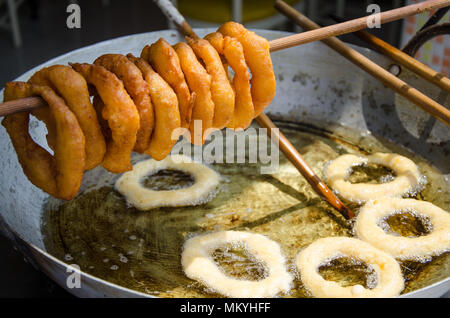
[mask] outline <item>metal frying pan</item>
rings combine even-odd
[[[325,130],[330,134],[338,135],[357,145],[365,141],[361,138],[370,134],[382,137],[398,145],[403,145],[411,151],[429,162],[447,177],[443,191],[447,196],[450,188],[448,159],[450,134],[448,128],[439,122],[431,120],[421,110],[398,98],[395,94],[321,43],[312,43],[272,54],[277,79],[277,94],[268,112],[271,117],[286,122],[304,124]],[[74,295],[85,297],[151,297],[152,295],[123,287],[93,276],[81,271],[81,288],[68,289],[66,281],[71,272],[68,268],[69,260],[63,261],[48,253],[41,225],[44,211],[48,196],[34,186],[25,178],[5,130],[0,127],[0,150],[4,166],[0,171],[0,229],[23,253],[29,261]],[[138,55],[144,46],[162,37],[173,43],[183,40],[177,32],[168,30],[128,36],[103,42],[62,55],[27,72],[17,79],[25,81],[37,70],[45,66],[73,62],[91,62],[100,55],[106,53],[131,53]],[[403,295],[407,297],[439,297],[450,289],[448,270],[437,282]],[[415,86],[434,98],[441,92],[404,70],[401,76],[408,81],[413,81]],[[37,142],[45,144],[45,128],[40,122],[32,122],[29,129]],[[354,47],[381,65],[388,68],[389,60],[369,50]],[[258,30],[259,34],[270,40],[289,33],[264,30]],[[198,28],[197,33],[202,36],[214,30]],[[349,127],[354,133],[350,135],[344,127]],[[87,172],[86,179],[92,178],[92,172]],[[441,104],[449,105],[448,99]],[[449,206],[441,206],[448,211]]]

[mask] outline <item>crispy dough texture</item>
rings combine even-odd
[[[217,51],[218,52],[225,57],[227,63],[233,70],[235,74],[232,81],[232,86],[235,92],[235,105],[232,120],[228,123],[227,127],[233,129],[245,129],[249,127],[252,121],[255,116],[254,109],[250,88],[250,76],[247,65],[246,63],[242,46],[239,41],[228,36],[223,37],[221,33],[215,32],[206,36],[206,38]]]
[[[251,90],[253,102],[255,110],[255,117],[262,113],[266,107],[270,104],[275,95],[276,87],[276,81],[272,63],[270,56],[270,49],[268,41],[264,38],[257,35],[253,32],[248,30],[241,24],[234,22],[227,22],[217,30],[224,35],[236,38],[243,46],[246,61],[252,73],[251,82]]]
[[[177,142],[177,138],[173,138],[172,134],[174,130],[181,127],[181,122],[178,104],[178,100],[176,94],[163,78],[156,73],[148,63],[144,59],[134,57],[131,53],[126,56],[139,68],[142,73],[144,78],[149,84],[151,97],[155,111],[155,126],[149,146],[144,152],[156,160],[161,160],[167,157],[175,143]]]
[[[139,69],[130,61],[124,56],[120,54],[105,54],[96,59],[94,63],[96,65],[102,66],[117,76],[123,83],[127,91],[134,102],[139,114],[140,120],[140,127],[137,133],[136,142],[134,149],[137,152],[142,153],[147,149],[154,126],[154,111],[152,106],[148,84],[143,78]]]
[[[44,68],[35,73],[28,81],[33,84],[49,86],[60,96],[64,99],[67,105],[76,117],[85,137],[86,150],[86,171],[98,166],[102,161],[106,150],[106,145],[105,140],[98,123],[97,115],[90,100],[90,97],[86,81],[81,75],[68,66],[62,65],[55,65],[50,67]],[[48,132],[47,141],[51,149],[55,150],[56,136],[56,124],[53,117],[50,112],[49,107],[35,109],[31,113],[35,116],[46,123]]]
[[[111,130],[111,138],[107,143],[107,150],[102,165],[107,170],[114,173],[120,173],[133,169],[130,161],[130,157],[136,141],[136,136],[139,129],[140,121],[139,114],[133,101],[128,94],[122,83],[117,77],[102,66],[87,64],[80,64],[76,63],[70,65],[85,78],[87,82],[95,87],[105,106],[102,110],[102,117],[106,119]]]
[[[232,118],[234,110],[234,104],[235,98],[233,89],[231,86],[220,57],[218,53],[208,41],[204,39],[194,39],[186,37],[187,42],[191,47],[198,58],[203,61],[203,65],[205,65],[206,70],[211,77],[211,89],[212,99],[215,106],[214,110],[213,125],[214,128],[220,129],[225,128]]]
[[[190,92],[183,73],[178,56],[170,44],[161,38],[150,46],[145,46],[141,53],[141,58],[145,59],[156,71],[172,88],[175,92],[178,99],[181,122],[182,127],[187,128],[189,127],[191,119],[193,105],[193,97]]]
[[[193,51],[190,46],[183,42],[180,42],[173,47],[178,55],[182,69],[184,73],[191,91],[195,92],[196,95],[194,107],[192,113],[192,119],[189,128],[191,132],[191,141],[195,144],[203,144],[207,136],[205,133],[208,129],[213,127],[214,108],[215,108],[211,93],[211,77],[197,59]],[[202,127],[201,131],[195,127],[195,120],[201,120]]]
[[[11,139],[24,173],[33,184],[54,197],[69,200],[75,197],[81,185],[83,173],[85,169],[85,140],[83,132],[76,118],[62,98],[57,95],[50,87],[37,85],[21,82],[11,82],[6,84],[4,95],[5,101],[34,96],[40,96],[47,102],[51,114],[54,118],[55,127],[54,157],[35,142],[30,135],[28,129],[30,112],[23,112],[6,116],[1,123],[6,129]]]

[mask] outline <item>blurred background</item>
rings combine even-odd
[[[172,27],[152,0],[82,0],[74,1],[52,0],[0,0],[0,87],[31,68],[61,54],[98,42],[126,35],[166,29]],[[243,23],[250,28],[261,28],[300,32],[301,30],[276,12],[273,8],[273,0],[172,0],[193,27],[215,27],[226,21],[233,20]],[[15,251],[7,240],[0,235],[0,297],[71,297],[70,295],[24,261],[19,252]],[[336,23],[329,15],[333,14],[346,19],[350,19],[367,15],[367,5],[377,3],[383,11],[418,2],[418,0],[381,0],[375,1],[355,0],[284,0],[323,26]],[[429,14],[421,14],[403,21],[393,22],[368,31],[401,49],[427,20]],[[450,72],[450,39],[440,36],[425,44],[416,57],[447,76]],[[66,12],[68,5],[73,3],[78,4],[81,9],[81,28],[69,29],[65,23],[70,13]],[[341,36],[344,41],[363,46],[367,46],[352,35]],[[448,12],[440,22],[450,21]]]

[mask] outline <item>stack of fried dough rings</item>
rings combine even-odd
[[[106,54],[101,56],[92,64],[56,65],[39,70],[26,82],[7,82],[4,92],[5,101],[34,96],[41,96],[49,106],[6,116],[2,122],[11,139],[24,173],[33,184],[54,197],[69,200],[75,197],[80,187],[84,171],[101,165],[110,172],[121,173],[132,169],[130,158],[132,151],[147,154],[157,160],[162,160],[168,155],[178,138],[173,138],[173,132],[180,128],[189,129],[191,141],[201,145],[213,129],[246,129],[255,117],[262,113],[274,97],[276,84],[267,40],[246,29],[238,23],[227,22],[216,31],[202,39],[187,38],[187,43],[179,43],[171,47],[163,38],[143,49],[139,58],[132,55]],[[47,125],[47,145],[54,151],[52,155],[33,141],[28,130],[30,113]],[[201,121],[201,129],[194,129],[194,123]],[[232,80],[228,71],[229,67],[235,72]]]

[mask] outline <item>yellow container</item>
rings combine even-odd
[[[177,0],[179,11],[185,16],[196,20],[214,23],[223,23],[232,20],[232,0]],[[242,23],[246,23],[271,17],[277,13],[273,6],[274,2],[273,0],[242,0]],[[298,0],[285,0],[286,3],[292,4],[298,2]]]

